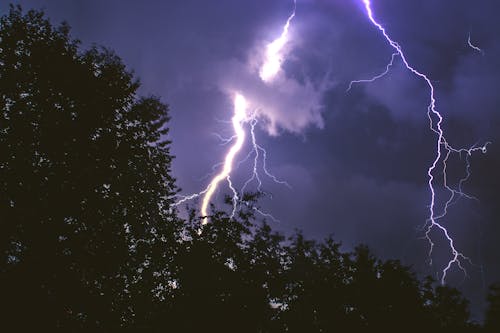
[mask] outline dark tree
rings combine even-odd
[[[259,332],[272,332],[281,331],[275,320],[279,315],[281,302],[283,301],[283,296],[282,292],[285,284],[283,259],[284,251],[282,244],[284,238],[281,234],[274,232],[268,224],[265,222],[258,226],[254,226],[252,236],[248,240],[246,244],[245,251],[247,262],[242,268],[244,277],[246,282],[250,287],[248,301],[254,314],[260,318],[258,325],[259,330],[253,330]]]
[[[500,332],[500,283],[491,285],[489,293],[487,299],[489,304],[486,313],[485,324],[485,328],[487,332]]]
[[[396,261],[380,261],[364,246],[359,246],[351,253],[340,252],[340,244],[336,243],[330,238],[320,243],[305,239],[300,232],[290,239],[290,244],[285,246],[286,250],[284,273],[285,286],[283,290],[282,305],[279,315],[281,330],[276,331],[301,332],[370,331],[422,331],[439,329],[444,332],[453,332],[464,331],[470,329],[468,304],[456,289],[440,286],[435,287],[430,279],[425,285],[419,281],[409,268]]]
[[[468,301],[464,299],[460,292],[457,289],[446,286],[437,286],[428,309],[431,313],[433,320],[434,326],[449,331],[457,331],[462,330],[467,327],[469,318]]]
[[[277,259],[272,252],[273,248],[267,246],[267,244],[279,246],[279,240],[275,240],[268,227],[256,231],[257,238],[253,237],[249,222],[250,215],[243,213],[237,218],[230,218],[227,213],[217,212],[210,217],[209,223],[201,227],[199,218],[193,216],[184,229],[182,247],[175,259],[177,269],[176,292],[172,308],[166,306],[154,324],[159,329],[167,327],[176,332],[195,332],[199,331],[216,332],[268,332],[273,310],[269,301],[273,279],[271,269],[278,270],[281,264],[272,260]]]
[[[139,86],[117,56],[108,51],[95,48],[85,52],[78,51],[78,42],[70,39],[68,25],[53,27],[41,12],[29,11],[24,14],[20,7],[11,6],[10,12],[0,19],[0,188],[0,232],[1,316],[18,329],[24,325],[56,329],[109,330],[144,323],[153,308],[171,293],[168,269],[172,259],[168,251],[174,251],[176,220],[170,208],[176,188],[170,173],[172,157],[166,139],[167,107],[154,97],[138,98],[136,92]]]

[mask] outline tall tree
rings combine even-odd
[[[170,207],[176,190],[174,179],[170,175],[172,158],[167,139],[168,108],[155,97],[139,98],[136,93],[139,86],[117,56],[111,52],[95,48],[80,53],[78,42],[70,38],[68,25],[53,27],[42,12],[30,11],[23,13],[20,7],[11,7],[9,13],[0,18],[0,189],[0,260],[2,316],[16,326],[34,324],[38,327],[97,329],[113,329],[147,321],[148,311],[143,310],[160,303],[171,290],[169,266],[172,257],[168,251],[175,251],[177,222]]]

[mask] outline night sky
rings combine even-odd
[[[297,12],[290,28],[290,39],[278,84],[266,85],[259,80],[257,67],[265,45],[277,37],[293,7],[293,0],[148,0],[142,1],[120,0],[28,0],[18,2],[25,8],[44,9],[55,24],[65,20],[72,26],[72,36],[81,40],[84,48],[97,43],[114,50],[142,82],[141,94],[154,94],[170,105],[175,177],[184,194],[198,192],[207,186],[213,166],[222,160],[228,148],[214,132],[224,137],[231,137],[232,95],[236,91],[243,93],[261,116],[256,134],[260,145],[268,151],[267,167],[275,176],[288,182],[292,188],[277,184],[263,176],[263,190],[268,194],[258,202],[263,210],[281,221],[269,221],[274,228],[289,233],[298,227],[308,236],[320,239],[332,233],[348,250],[360,242],[369,245],[378,257],[400,259],[421,274],[432,274],[437,280],[451,253],[438,232],[433,235],[437,241],[431,266],[427,254],[430,246],[422,238],[430,201],[427,172],[436,152],[436,136],[429,128],[427,110],[429,90],[424,81],[409,72],[397,57],[388,75],[373,83],[356,84],[346,93],[350,80],[365,79],[383,72],[394,51],[367,18],[361,0],[297,0]],[[472,175],[462,189],[479,200],[460,199],[450,209],[446,218],[440,220],[454,238],[456,247],[471,259],[466,276],[454,266],[446,282],[460,288],[472,302],[475,318],[480,318],[487,286],[500,278],[500,204],[497,192],[500,187],[500,40],[499,3],[494,1],[372,0],[374,13],[394,40],[399,42],[411,64],[430,78],[436,89],[437,107],[444,117],[443,127],[450,145],[466,147],[491,141],[487,154],[475,153],[470,158]],[[454,155],[449,161],[449,179],[454,187],[465,174],[465,156]],[[241,164],[232,177],[237,188],[249,177],[251,164]],[[436,171],[439,208],[448,197],[441,184],[442,175]],[[225,185],[217,195],[219,200],[230,191]],[[468,36],[484,53],[479,52],[468,45]],[[251,147],[247,144],[237,160],[243,159]],[[1,3],[1,13],[7,11],[7,4]]]

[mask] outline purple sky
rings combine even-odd
[[[171,108],[171,136],[175,156],[174,172],[185,195],[203,189],[209,181],[205,176],[223,157],[227,149],[213,133],[231,137],[231,127],[223,120],[229,120],[232,112],[232,102],[227,90],[233,88],[250,94],[264,112],[272,112],[278,121],[271,136],[267,125],[257,129],[259,143],[268,150],[268,170],[292,186],[292,190],[266,180],[262,188],[273,195],[262,199],[261,206],[282,222],[271,222],[275,228],[288,232],[298,227],[310,236],[320,238],[332,234],[348,248],[359,243],[368,244],[379,257],[400,259],[420,273],[437,277],[450,253],[444,243],[438,242],[431,267],[427,258],[428,244],[421,239],[430,197],[427,185],[427,170],[435,154],[435,135],[429,130],[426,112],[429,92],[423,81],[410,74],[397,59],[389,75],[374,83],[356,85],[346,93],[350,80],[366,78],[383,71],[393,51],[367,19],[360,0],[297,0],[297,14],[291,26],[291,40],[283,67],[285,82],[283,86],[266,89],[249,69],[266,43],[277,37],[292,8],[292,0],[172,0],[168,1],[94,0],[27,0],[18,2],[25,8],[43,8],[55,23],[65,19],[73,28],[73,35],[86,47],[94,43],[113,49],[142,81],[141,93],[159,95]],[[376,17],[402,46],[414,67],[428,75],[435,86],[439,109],[445,117],[444,128],[451,145],[464,146],[492,141],[487,153],[472,156],[472,176],[463,189],[480,201],[459,200],[442,222],[454,237],[458,248],[471,259],[475,266],[467,266],[468,278],[454,268],[447,282],[461,288],[473,303],[475,312],[481,311],[487,284],[500,280],[500,204],[498,195],[500,162],[500,25],[497,16],[500,6],[492,1],[372,0]],[[464,161],[455,156],[450,162],[450,179],[457,181],[464,173]],[[234,175],[236,186],[241,185],[249,174],[247,165],[241,167]],[[484,55],[466,45],[469,32],[473,42],[484,50]],[[438,193],[442,199],[446,193],[441,188]],[[3,13],[8,7],[2,3],[0,9]]]

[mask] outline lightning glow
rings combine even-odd
[[[241,199],[231,179],[231,174],[234,169],[235,158],[244,146],[246,138],[246,133],[244,125],[250,124],[250,130],[252,150],[243,161],[238,162],[238,166],[245,161],[249,159],[252,154],[254,154],[252,175],[244,184],[241,190],[242,195],[249,184],[256,180],[257,184],[257,190],[261,193],[262,181],[258,171],[259,160],[262,159],[262,169],[265,175],[273,181],[280,184],[290,187],[290,185],[284,181],[278,179],[268,171],[266,164],[267,158],[267,153],[265,149],[257,143],[255,132],[258,121],[256,112],[248,113],[248,102],[242,94],[237,93],[234,98],[234,113],[231,121],[234,133],[229,139],[224,139],[221,135],[214,134],[220,139],[224,145],[230,144],[234,141],[224,158],[224,162],[216,165],[223,165],[222,170],[214,176],[209,184],[203,191],[187,196],[181,196],[181,199],[174,204],[176,206],[197,198],[202,197],[200,212],[202,220],[202,225],[208,223],[208,208],[211,202],[212,198],[222,181],[226,180],[233,195],[232,200],[233,206],[231,218],[235,215],[239,201],[263,216],[271,219],[276,222],[280,222],[276,218],[245,201]],[[288,18],[283,28],[280,36],[266,47],[266,55],[259,73],[261,80],[267,83],[274,79],[279,72],[284,58],[283,49],[289,38],[288,33],[291,22],[295,16],[296,10],[296,0],[294,0],[294,7],[292,13]]]
[[[201,206],[201,216],[204,218],[208,215],[207,209],[211,199],[218,185],[222,180],[227,179],[232,189],[232,185],[229,177],[232,170],[235,156],[241,149],[245,141],[245,133],[242,124],[247,118],[246,109],[247,111],[247,100],[239,93],[235,95],[234,102],[234,114],[232,119],[232,123],[235,134],[236,140],[229,150],[225,158],[222,171],[214,177],[206,189]],[[208,222],[205,218],[202,223]]]
[[[283,28],[281,35],[271,43],[267,45],[266,51],[266,55],[264,63],[261,68],[259,74],[261,79],[266,82],[269,82],[277,75],[281,68],[282,63],[284,59],[283,52],[284,47],[288,41],[289,29],[291,22],[295,16],[296,12],[296,0],[294,0],[294,8],[292,14],[288,18]]]
[[[448,244],[451,256],[448,262],[442,270],[441,283],[444,284],[449,270],[455,265],[466,274],[463,261],[470,261],[470,259],[461,253],[457,248],[453,238],[444,225],[439,222],[446,214],[456,195],[472,198],[462,191],[463,184],[470,176],[470,162],[469,158],[473,152],[479,152],[486,153],[488,143],[481,147],[472,147],[468,149],[457,149],[452,147],[447,141],[442,127],[443,121],[443,117],[436,107],[435,87],[427,75],[417,70],[408,62],[405,54],[399,44],[391,38],[384,27],[375,19],[370,0],[362,0],[369,20],[381,33],[388,43],[395,51],[385,71],[371,79],[352,81],[349,86],[349,90],[353,83],[366,82],[372,82],[386,75],[393,63],[395,55],[399,56],[403,64],[411,73],[424,80],[429,89],[429,103],[427,109],[427,113],[430,124],[430,129],[437,135],[436,146],[436,155],[427,172],[428,178],[428,186],[431,196],[429,208],[429,216],[425,228],[425,237],[429,243],[429,257],[432,263],[433,251],[435,244],[431,235],[432,230],[436,230],[441,233]],[[466,153],[466,176],[460,180],[458,189],[453,189],[448,185],[447,168],[447,163],[451,154],[457,154],[461,155]],[[439,165],[442,165],[441,171],[443,175],[444,183],[444,187],[450,192],[450,196],[444,205],[441,213],[437,213],[438,209],[436,201],[436,179],[435,175]],[[468,45],[479,52],[483,52],[471,43],[469,34]]]

